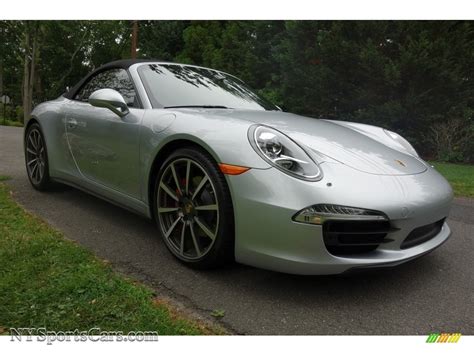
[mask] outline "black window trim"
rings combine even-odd
[[[71,95],[65,96],[69,99],[78,102],[87,103],[87,102],[77,99],[76,98],[83,88],[94,78],[98,75],[111,70],[125,70],[133,86],[137,99],[139,107],[130,107],[136,109],[144,109],[141,98],[134,81],[128,69],[126,69],[120,66],[112,67],[109,66],[95,71],[86,77],[78,86]]]

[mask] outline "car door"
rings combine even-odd
[[[127,71],[123,69],[109,69],[94,76],[81,88],[72,101],[65,120],[68,144],[77,166],[81,173],[87,180],[128,195],[135,198],[140,198],[139,161],[139,134],[143,111],[139,106],[135,90]],[[111,88],[122,94],[129,107],[130,113],[121,118],[109,109],[94,107],[87,102],[89,97],[94,91],[105,88]]]

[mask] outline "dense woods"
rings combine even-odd
[[[474,162],[474,23],[467,21],[138,21],[138,57],[160,59],[207,66],[229,72],[241,78],[257,91],[286,110],[311,116],[376,124],[396,131],[408,138],[424,157],[449,161]],[[56,97],[95,67],[112,60],[130,57],[132,25],[130,21],[0,21],[0,95],[8,95],[14,103],[7,107],[9,116],[21,120],[39,102]]]

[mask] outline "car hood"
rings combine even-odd
[[[298,143],[307,147],[320,156],[322,161],[334,160],[366,173],[385,175],[406,175],[422,173],[428,168],[421,160],[409,154],[389,146],[392,142],[380,127],[353,124],[349,125],[344,122],[316,119],[283,112],[271,111],[223,110],[206,110],[206,114],[224,116],[234,119],[239,119],[272,127],[286,134]],[[364,132],[363,126],[372,128]]]

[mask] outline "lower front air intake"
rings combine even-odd
[[[327,250],[332,254],[337,256],[344,255],[368,253],[375,250],[382,243],[389,241],[386,237],[389,232],[393,231],[388,220],[374,221],[362,221],[328,220],[323,225],[323,232],[324,240]]]

